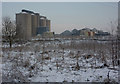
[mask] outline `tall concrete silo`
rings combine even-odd
[[[40,25],[39,23],[40,21],[40,14],[39,13],[35,13],[35,15],[37,18],[37,27],[41,26]]]
[[[39,15],[33,14],[32,15],[32,35],[33,37],[36,36],[36,32],[38,27],[39,27]]]
[[[46,18],[40,18],[40,27],[46,27]]]
[[[50,28],[49,29],[50,32],[51,30],[50,25],[51,27],[50,22],[50,20],[46,20],[46,27]]]
[[[29,40],[30,39],[32,35],[31,26],[31,14],[27,13],[17,13],[16,16],[16,25],[17,23],[16,33],[17,37],[24,40]]]

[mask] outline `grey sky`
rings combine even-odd
[[[32,10],[48,17],[51,21],[51,27],[52,31],[55,31],[56,33],[60,33],[64,31],[65,30],[70,30],[75,29],[73,28],[80,29],[86,27],[91,28],[95,28],[104,30],[110,32],[111,28],[110,23],[111,20],[113,23],[114,28],[117,24],[118,14],[118,3],[116,2],[33,2],[3,2],[2,5],[2,15],[5,16],[10,16],[11,18],[15,20],[15,13],[16,13],[20,12],[23,8],[26,9]]]

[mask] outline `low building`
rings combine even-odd
[[[101,32],[95,33],[95,36],[109,36],[110,34],[111,33],[105,32],[101,31],[103,32],[99,31]]]
[[[43,35],[45,37],[53,37],[54,36],[54,32],[44,32]]]
[[[38,27],[37,30],[37,34],[40,34],[41,35],[45,33],[45,32],[49,32],[49,27]]]

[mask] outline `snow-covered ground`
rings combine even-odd
[[[115,66],[113,69],[111,57],[110,48],[111,47],[109,42],[93,41],[78,40],[70,41],[72,40],[53,41],[34,41],[33,39],[33,41],[25,43],[26,44],[13,44],[13,46],[10,50],[8,44],[4,44],[2,45],[3,49],[2,68],[3,81],[11,81],[20,82],[18,81],[25,82],[101,82],[114,81],[118,82],[118,66]]]

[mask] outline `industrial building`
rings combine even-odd
[[[95,35],[95,31],[92,31],[94,30],[87,28],[85,28],[80,31],[80,35],[88,36],[92,36],[91,37]]]
[[[17,26],[16,31],[16,35],[19,39],[28,40],[32,38],[30,37],[34,37],[38,35],[36,34],[41,34],[41,35],[46,32],[50,32],[51,28],[50,26],[51,26],[50,22],[52,22],[46,18],[48,17],[42,16],[38,13],[34,13],[33,11],[25,10],[23,9],[21,12],[16,14],[16,22]]]

